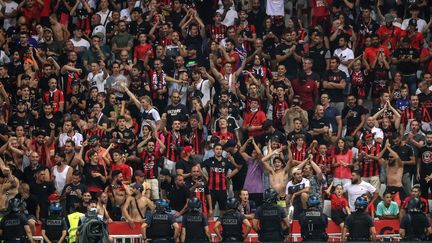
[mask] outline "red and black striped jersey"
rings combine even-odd
[[[225,158],[221,158],[221,160],[219,160],[215,157],[211,157],[203,162],[203,166],[206,170],[207,171],[209,176],[208,185],[209,190],[223,191],[227,189],[226,178],[229,169],[234,169],[234,168],[230,162]]]
[[[105,135],[105,129],[104,129],[97,127],[96,129],[92,130],[89,129],[85,130],[84,135],[85,139],[89,139],[91,136],[96,135],[100,137],[101,138],[103,138]]]
[[[210,194],[209,189],[207,183],[204,182],[204,185],[201,185],[195,188],[195,190],[191,192],[191,196],[195,196],[196,197],[202,202],[203,207],[203,211],[206,215],[208,211],[207,208],[206,194],[207,195],[209,195]],[[194,184],[193,182],[192,182],[189,188],[191,188]],[[199,181],[198,183],[200,183]]]
[[[208,34],[211,39],[218,43],[220,43],[220,41],[226,37],[227,27],[221,24],[218,26],[213,24],[208,26],[207,31]]]
[[[158,161],[160,157],[160,155],[159,151],[151,152],[143,151],[140,155],[140,156],[142,163],[143,171],[146,179],[154,179],[158,177]]]
[[[192,130],[190,131],[188,136],[189,136],[190,143],[192,146],[194,150],[195,154],[204,154],[205,141],[203,129],[198,129],[198,128],[194,130]]]
[[[298,149],[297,146],[293,145],[291,145],[292,158],[293,160],[302,161],[306,159],[307,153],[307,148],[306,144],[302,144],[304,145],[300,148],[302,149]]]
[[[273,103],[273,121],[279,122],[279,123],[281,122],[286,110],[289,109],[289,104],[287,100],[288,99],[285,99],[281,101],[275,97],[276,98],[274,102]]]
[[[331,155],[327,153],[324,154],[316,153],[314,157],[314,161],[322,170],[324,174],[325,170],[324,172],[323,168],[330,168],[332,162]]]
[[[171,131],[168,131],[166,137],[165,143],[166,147],[166,153],[165,155],[167,159],[176,162],[180,159],[180,155],[177,148],[182,147],[185,145],[184,137],[179,133],[175,133]]]
[[[419,109],[414,110],[410,107],[408,107],[402,112],[401,117],[401,123],[405,126],[407,125],[409,120],[414,119],[416,118],[416,114],[421,113],[422,121],[427,122],[432,122],[431,117],[429,114],[428,110],[421,107],[417,108]]]
[[[378,176],[380,172],[379,167],[379,163],[378,161],[371,158],[367,158],[363,157],[363,158],[360,162],[360,164],[362,172],[362,176],[365,177]],[[358,149],[360,154],[363,150],[367,155],[377,156],[381,151],[381,147],[379,143],[374,143],[373,145],[369,146],[365,144],[361,144]]]
[[[220,131],[217,131],[212,134],[212,135],[218,137],[220,141],[221,140],[228,140],[235,139],[234,133],[228,131],[225,133],[224,133]]]

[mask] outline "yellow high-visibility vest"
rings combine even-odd
[[[68,237],[68,242],[70,243],[72,243],[76,242],[76,235],[78,228],[80,217],[84,216],[85,214],[79,212],[75,212],[70,214],[67,216],[69,222]]]

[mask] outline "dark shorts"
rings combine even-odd
[[[347,216],[343,211],[332,209],[331,212],[331,218],[335,223],[335,224],[339,225],[344,222],[345,222],[345,220]]]
[[[221,191],[211,190],[210,192],[212,200],[212,205],[214,209],[215,206],[217,201],[220,210],[226,210],[227,194],[227,192],[225,191],[219,190]]]

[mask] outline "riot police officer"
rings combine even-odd
[[[179,225],[175,222],[174,215],[167,213],[171,211],[170,210],[168,201],[164,199],[159,199],[155,201],[156,208],[156,212],[152,214],[142,226],[143,230],[143,236],[144,242],[147,238],[151,239],[151,242],[156,242],[160,243],[165,242],[176,242],[179,235]]]
[[[251,228],[251,224],[247,219],[245,215],[241,214],[238,210],[239,206],[239,201],[235,198],[228,198],[227,202],[227,206],[228,210],[224,214],[223,216],[218,219],[214,226],[214,231],[219,238],[223,242],[243,242],[244,238],[249,234]],[[247,228],[243,235],[242,224]],[[219,233],[219,228],[222,224],[222,234]]]
[[[208,222],[201,210],[202,204],[200,200],[196,197],[191,197],[188,202],[188,207],[189,211],[183,216],[181,238],[181,242],[201,242],[206,241],[204,242],[210,241],[211,235],[209,229]]]
[[[29,241],[33,243],[32,235],[30,227],[28,221],[24,215],[19,212],[22,207],[22,202],[19,198],[14,198],[9,200],[8,205],[8,211],[5,215],[0,222],[0,237],[1,235],[5,243],[23,243]]]
[[[424,214],[421,208],[421,200],[417,197],[412,197],[408,203],[407,208],[407,212],[400,223],[400,235],[404,240],[411,241],[426,241],[428,234],[432,233],[430,225],[427,218]]]
[[[342,234],[342,241],[346,241],[346,233],[349,232],[348,241],[376,241],[376,231],[373,220],[365,211],[368,205],[367,201],[364,197],[360,196],[356,200],[354,204],[356,211],[352,213],[347,217],[344,228]]]
[[[307,201],[307,205],[308,207],[307,211],[301,213],[299,221],[301,228],[301,235],[304,241],[328,241],[328,236],[325,231],[328,224],[328,220],[327,216],[319,210],[320,200],[317,196],[310,196]]]
[[[289,221],[284,209],[276,204],[278,194],[274,189],[270,188],[265,190],[264,195],[264,202],[262,206],[258,207],[255,213],[255,217],[253,220],[253,228],[259,235],[259,242],[274,241],[284,241],[284,236],[288,235]],[[285,224],[285,229],[283,228],[281,223]],[[259,223],[260,227],[257,227]]]
[[[49,206],[49,215],[42,225],[42,235],[44,239],[44,241],[55,243],[61,243],[65,242],[65,240],[67,233],[67,227],[65,219],[61,216],[62,210],[60,203],[56,203]]]

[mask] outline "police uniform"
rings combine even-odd
[[[236,210],[227,210],[229,211],[225,212],[223,216],[218,219],[218,220],[221,224],[223,229],[222,234],[223,242],[243,242],[243,236],[242,232],[243,228],[242,229],[243,222],[246,217],[242,214]]]
[[[300,225],[301,229],[301,235],[304,241],[327,241],[328,238],[325,230],[328,224],[328,219],[326,215],[318,210],[312,209],[313,210],[308,210],[302,213],[299,220]]]
[[[147,231],[147,237],[151,239],[153,240],[150,242],[174,242],[172,239],[174,232],[172,226],[175,222],[174,216],[165,212],[155,212],[150,218],[149,222],[148,223],[150,226]]]
[[[370,228],[374,226],[373,219],[367,214],[363,211],[355,211],[348,216],[346,220],[345,226],[349,229],[349,235],[348,240],[351,241],[370,241]]]
[[[255,219],[259,220],[260,224],[259,241],[283,241],[284,239],[283,230],[281,225],[281,221],[287,217],[284,209],[278,205],[265,203],[265,204],[261,206],[256,210],[255,215]]]
[[[51,216],[51,215],[43,222],[42,226],[42,230],[45,230],[45,233],[47,237],[51,242],[55,243],[59,242],[57,241],[61,238],[63,230],[67,230],[67,226],[65,221],[63,217],[62,217],[58,215]]]
[[[182,226],[186,231],[186,235],[185,242],[201,242],[205,241],[205,242],[209,241],[205,232],[205,226],[208,226],[208,222],[204,215],[200,212],[194,211],[190,211],[192,212],[189,212],[183,217]]]
[[[405,231],[404,240],[411,241],[424,241],[428,239],[426,234],[427,230],[430,226],[429,222],[425,214],[423,213],[421,200],[417,197],[414,197],[409,200],[407,207],[407,212],[400,223],[400,229],[403,229]]]
[[[28,221],[24,215],[15,212],[11,212],[3,217],[0,223],[0,228],[3,232],[2,237],[4,241],[4,243],[22,243],[27,242],[26,233],[26,232],[23,226],[28,225]]]

